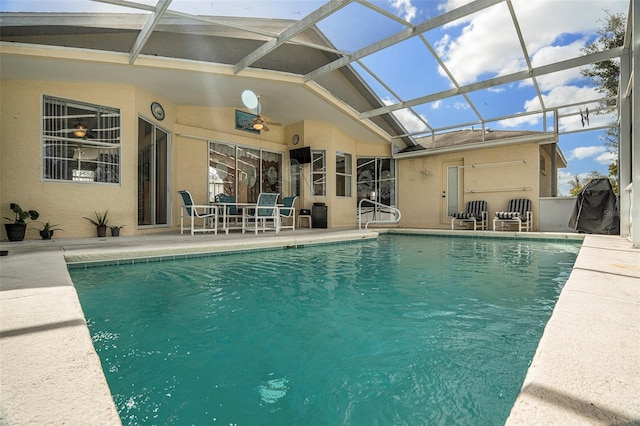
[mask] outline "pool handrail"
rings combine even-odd
[[[365,223],[365,229],[368,229],[369,224],[398,224],[401,218],[401,214],[400,210],[394,207],[365,198],[362,198],[358,204],[358,228],[362,230],[362,206],[364,202],[374,205],[374,219],[370,220]],[[375,213],[379,210],[376,210],[380,207],[388,212],[393,213],[396,219],[389,219],[385,220],[381,219],[375,219]]]

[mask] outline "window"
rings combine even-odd
[[[67,181],[79,183],[120,183],[120,113],[119,109],[93,105],[80,102],[43,96],[43,109],[42,139],[43,147],[43,179],[50,181]]]
[[[262,176],[261,183],[262,192],[275,193],[282,193],[282,166],[283,155],[278,153],[263,151],[261,153]]]
[[[340,196],[351,197],[352,169],[352,160],[351,154],[348,154],[340,152],[336,152],[336,196]]]
[[[297,163],[290,165],[290,194],[296,196],[301,196],[302,167],[302,164]]]
[[[312,151],[312,161],[311,168],[312,186],[311,191],[313,196],[326,196],[326,168],[325,151]]]
[[[395,160],[388,158],[357,158],[357,192],[358,204],[363,197],[389,206],[396,206],[396,180]]]
[[[221,194],[236,197],[237,202],[256,202],[260,192],[268,192],[281,193],[283,154],[210,141],[209,146],[209,192],[208,197],[211,202],[215,201],[216,196]]]

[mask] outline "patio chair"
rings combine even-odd
[[[236,228],[240,229],[243,215],[240,209],[235,204],[237,199],[233,196],[222,194],[218,194],[216,197],[216,202],[222,204],[230,204],[222,206],[219,212],[219,217],[221,212],[222,217],[218,220],[222,221],[223,228],[228,235],[229,229],[232,229],[229,223],[233,222]]]
[[[189,191],[183,190],[178,191],[182,199],[184,205],[181,207],[180,224],[180,233],[183,234],[185,227],[185,216],[188,216],[190,221],[190,226],[189,226],[192,236],[197,232],[213,232],[217,235],[217,213],[216,209],[208,205],[196,205],[193,203],[193,199]],[[201,227],[198,227],[196,223],[199,220],[203,221]]]
[[[242,232],[245,233],[248,228],[249,221],[253,219],[255,235],[260,228],[263,232],[267,230],[267,221],[273,220],[274,224],[274,228],[277,234],[280,229],[280,223],[278,209],[276,206],[279,195],[279,193],[260,193],[255,207],[248,207],[244,209],[243,213]]]
[[[280,229],[290,229],[295,230],[295,202],[297,198],[296,196],[292,196],[283,198],[283,206],[279,208],[280,224]],[[282,225],[285,223],[291,218],[291,225]]]
[[[454,230],[457,222],[460,227],[464,224],[473,223],[473,229],[476,230],[480,227],[480,230],[486,230],[488,226],[488,215],[487,202],[482,200],[475,201],[471,201],[467,202],[465,211],[452,214],[451,229]]]
[[[531,200],[525,198],[521,199],[513,199],[508,202],[507,211],[496,212],[493,222],[493,230],[495,231],[497,222],[501,222],[501,229],[508,228],[508,224],[517,224],[519,232],[532,230],[532,224],[533,218],[532,211],[532,205]]]

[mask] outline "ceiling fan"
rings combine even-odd
[[[253,91],[249,90],[244,90],[241,96],[243,103],[246,107],[254,112],[255,116],[252,121],[253,125],[252,126],[254,130],[263,131],[267,132],[270,130],[267,124],[272,125],[276,125],[280,126],[280,123],[270,122],[267,123],[263,116],[261,115],[262,107],[260,101],[260,96],[256,95]]]

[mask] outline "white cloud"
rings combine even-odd
[[[443,101],[441,100],[443,99],[439,99],[439,100],[432,102],[430,107],[435,110],[440,109],[441,106]]]
[[[526,69],[526,61],[507,7],[505,3],[501,3],[455,22],[446,28],[458,27],[459,36],[446,35],[436,43],[436,47],[441,54],[446,65],[460,84],[468,84],[487,76],[507,74],[516,71]],[[528,54],[532,59],[533,67],[580,55],[580,51],[599,25],[598,20],[603,17],[603,8],[615,12],[626,12],[629,3],[621,0],[611,0],[607,2],[548,1],[514,0],[513,5],[523,36]],[[579,70],[571,70],[543,80],[547,88],[558,85],[560,80],[564,84],[579,77]],[[451,0],[442,6],[442,10],[450,10],[469,2],[462,0]]]
[[[591,177],[589,172],[583,173],[572,173],[571,171],[563,170],[559,170],[557,184],[558,182],[558,192],[560,196],[571,196],[570,191],[572,186],[570,182],[574,181],[576,176],[577,176],[580,182],[584,182]]]
[[[462,102],[458,101],[454,103],[452,107],[456,110],[465,110],[470,109],[470,105],[465,102]]]
[[[557,183],[558,185],[558,191],[559,195],[566,196],[570,195],[570,190],[571,186],[570,182],[574,179],[574,174],[568,171],[563,170],[559,170],[558,173]]]
[[[579,160],[583,160],[590,157],[594,157],[598,155],[606,152],[606,148],[603,146],[587,146],[585,147],[581,147],[575,148],[571,150],[567,159],[570,160],[576,159]]]
[[[525,125],[533,127],[537,126],[540,122],[541,119],[540,114],[534,114],[530,115],[517,117],[501,120],[497,122],[498,127],[505,129],[517,129]]]
[[[617,159],[617,155],[613,153],[609,152],[606,152],[599,155],[595,158],[595,161],[603,165],[608,165],[612,163]]]
[[[390,5],[400,12],[402,18],[409,22],[416,17],[417,12],[417,8],[413,5],[411,0],[389,0]]]
[[[398,110],[392,113],[396,116],[408,132],[412,133],[425,131],[429,128],[414,114],[408,109]],[[426,121],[426,117],[421,114],[420,116]]]
[[[408,132],[413,133],[426,131],[428,128],[417,116],[408,109],[401,109],[393,112],[394,116],[398,119]],[[381,99],[385,105],[389,105],[396,104],[394,100],[387,98]],[[426,117],[421,114],[420,116],[423,120],[427,121]]]

